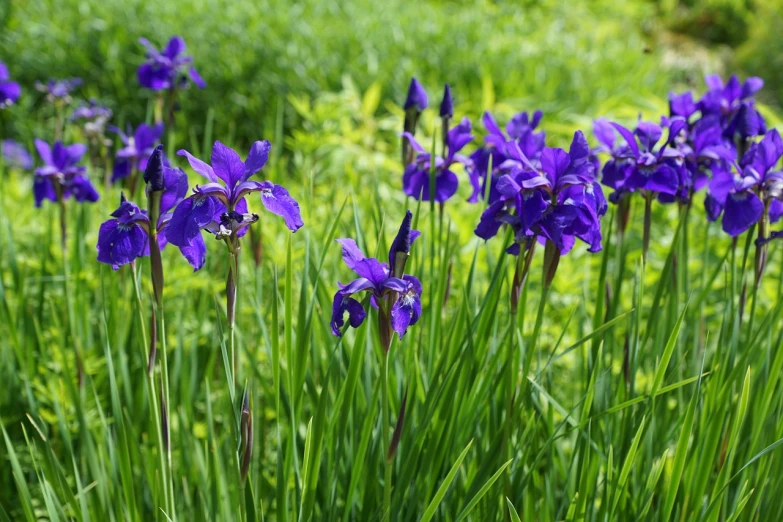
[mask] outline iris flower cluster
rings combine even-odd
[[[535,164],[523,153],[517,141],[511,140],[495,146],[504,158],[502,173],[496,174],[495,189],[495,198],[483,213],[474,233],[485,240],[495,237],[503,225],[511,227],[514,233],[514,242],[506,251],[511,254],[519,256],[521,250],[530,249],[536,241],[544,243],[551,242],[562,255],[572,249],[577,238],[589,245],[589,251],[594,252],[601,250],[601,238],[600,221],[607,209],[602,190],[596,179],[595,168],[590,158],[590,150],[586,139],[580,130],[574,134],[569,152],[559,148],[543,147]]]
[[[43,140],[36,139],[35,146],[40,158],[44,164],[35,170],[35,178],[33,186],[36,207],[40,207],[44,200],[59,202],[72,197],[79,202],[94,202],[99,199],[99,195],[87,176],[85,167],[80,164],[83,156],[87,150],[86,146],[78,143],[66,146],[61,142],[56,142],[51,146]]]
[[[52,102],[59,101],[70,102],[71,98],[70,94],[84,82],[79,78],[61,79],[50,79],[47,83],[37,82],[35,83],[36,89],[46,95],[47,101]]]
[[[440,108],[440,115],[443,126],[443,155],[433,157],[414,137],[416,124],[422,111],[428,106],[427,94],[419,82],[413,78],[404,107],[406,112],[403,136],[403,158],[405,169],[402,180],[403,190],[406,195],[425,201],[432,201],[443,204],[457,192],[459,179],[452,169],[455,165],[462,165],[468,172],[472,167],[472,162],[469,157],[459,153],[473,138],[470,119],[464,118],[455,126],[449,129],[449,122],[453,115],[453,99],[449,85],[445,86],[443,99]],[[431,194],[431,171],[434,171],[434,194]]]
[[[19,84],[10,80],[10,77],[7,66],[2,62],[0,62],[0,109],[7,107],[15,103],[19,98],[21,94],[21,90]]]

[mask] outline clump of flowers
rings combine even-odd
[[[68,199],[72,197],[79,202],[94,202],[99,199],[99,195],[86,175],[86,168],[80,164],[83,156],[88,148],[82,144],[65,145],[58,141],[52,146],[40,139],[35,139],[35,145],[36,149],[44,165],[35,170],[35,179],[33,187],[36,207],[40,207],[44,199],[56,202]]]
[[[70,117],[70,121],[81,123],[85,134],[91,142],[106,144],[105,135],[107,124],[114,114],[108,107],[101,105],[98,101],[91,99],[88,103],[80,106],[75,109]]]
[[[2,62],[0,62],[0,109],[7,107],[15,103],[19,98],[21,94],[21,90],[19,84],[10,80],[10,77],[7,66]]]

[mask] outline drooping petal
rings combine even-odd
[[[179,246],[180,251],[190,265],[194,268],[194,272],[200,270],[203,266],[205,262],[206,252],[206,245],[202,236],[199,234],[191,240],[191,243],[183,246]],[[169,229],[167,232],[167,239],[170,232]]]
[[[760,219],[764,210],[764,205],[755,193],[748,191],[742,191],[728,196],[725,203],[722,224],[723,230],[732,237],[736,237],[747,230]]]
[[[482,213],[480,221],[474,232],[479,237],[485,240],[489,239],[497,234],[503,222],[499,219],[501,215],[505,213],[504,209],[505,205],[505,201],[497,201],[493,203]]]
[[[101,225],[97,247],[98,251],[98,261],[110,264],[115,270],[121,266],[127,264],[144,255],[148,239],[147,235],[141,227],[135,224],[127,225],[122,225],[116,220],[109,220]]]
[[[201,160],[191,155],[188,151],[182,149],[177,152],[177,155],[186,157],[191,167],[195,171],[212,182],[217,182],[220,180],[213,170],[213,168]]]
[[[301,216],[298,202],[290,196],[289,192],[282,186],[267,181],[262,184],[261,197],[262,202],[267,210],[279,216],[283,217],[286,225],[289,229],[295,232],[304,225]]]
[[[361,304],[347,293],[343,289],[337,292],[333,298],[332,317],[330,323],[334,336],[341,336],[341,328],[345,325],[344,316],[345,312],[348,312],[350,325],[354,328],[358,328],[363,322],[366,316],[366,312]]]
[[[57,197],[55,189],[50,178],[42,176],[34,176],[33,191],[36,207],[40,207],[44,199],[55,202],[57,201]]]
[[[99,194],[87,177],[79,175],[75,175],[72,179],[69,186],[71,193],[78,202],[96,202],[100,198]]]
[[[205,197],[194,195],[183,200],[176,208],[167,226],[167,236],[170,243],[180,247],[186,247],[202,236],[200,230],[212,222],[215,212],[215,201],[213,197]]]
[[[198,88],[202,89],[206,88],[206,83],[197,71],[194,66],[190,66],[188,70],[188,74],[193,82]]]

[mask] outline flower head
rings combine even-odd
[[[3,62],[0,62],[0,109],[14,104],[19,98],[21,94],[21,90],[18,83],[10,81],[10,78],[8,70],[6,66]]]
[[[139,125],[133,133],[129,127],[127,134],[116,127],[110,125],[109,130],[118,134],[124,146],[116,152],[116,160],[111,181],[116,181],[127,177],[134,171],[140,172],[146,170],[147,162],[155,147],[162,137],[164,130],[162,122],[152,126],[144,124]]]
[[[79,78],[73,78],[61,80],[51,79],[46,83],[38,82],[35,85],[37,90],[46,94],[47,98],[50,102],[59,99],[63,100],[67,102],[70,101],[70,95],[73,90],[82,85],[83,81]]]
[[[178,155],[185,156],[193,170],[207,179],[208,183],[194,187],[192,195],[178,205],[172,217],[167,233],[170,242],[182,248],[190,248],[194,256],[186,257],[195,270],[201,269],[205,260],[206,248],[200,232],[205,229],[220,239],[228,239],[244,235],[248,226],[258,220],[258,215],[248,213],[246,196],[254,192],[261,193],[261,201],[267,210],[284,218],[287,227],[294,232],[303,226],[298,203],[291,197],[286,189],[269,181],[260,182],[249,179],[266,164],[271,146],[268,141],[255,141],[244,163],[234,150],[216,141],[213,147],[210,166],[184,150],[178,151]]]
[[[177,88],[187,85],[189,79],[198,87],[203,89],[207,86],[192,64],[192,57],[184,55],[186,44],[180,36],[173,36],[162,51],[158,51],[147,39],[142,38],[138,41],[146,48],[146,61],[139,67],[137,75],[141,86],[156,91]]]
[[[11,140],[4,140],[2,143],[1,151],[5,162],[9,165],[27,171],[32,170],[33,166],[33,160],[29,152],[21,143]]]
[[[58,141],[52,146],[42,140],[36,139],[35,144],[36,149],[44,165],[35,170],[35,179],[33,187],[36,207],[40,207],[43,200],[57,201],[60,197],[66,199],[72,196],[79,202],[94,202],[99,199],[99,195],[87,177],[85,166],[78,165],[87,149],[84,144],[75,144],[67,146]]]
[[[497,183],[498,199],[485,210],[475,231],[476,235],[486,240],[496,235],[502,225],[510,225],[515,233],[515,242],[507,251],[517,256],[522,247],[529,248],[533,241],[551,241],[563,255],[572,248],[577,237],[589,245],[589,251],[594,252],[601,250],[600,218],[607,212],[606,202],[599,184],[595,181],[595,168],[590,158],[590,151],[584,135],[579,131],[575,133],[569,152],[558,148],[545,147],[540,154],[540,166],[536,166],[526,158],[515,142],[508,142],[507,149],[511,158],[519,163],[509,173],[499,176]]]
[[[421,314],[421,300],[422,287],[419,280],[413,276],[404,274],[394,268],[401,258],[402,253],[406,258],[411,245],[419,233],[410,229],[411,212],[407,212],[397,236],[392,244],[389,255],[391,266],[376,259],[366,257],[353,239],[340,239],[336,240],[342,247],[342,256],[345,264],[360,277],[346,285],[338,284],[339,288],[334,297],[331,324],[333,334],[338,337],[342,335],[341,328],[345,325],[344,314],[348,313],[350,326],[357,328],[362,324],[366,316],[366,311],[360,302],[353,296],[364,291],[370,295],[373,306],[380,307],[391,305],[389,320],[394,331],[402,338],[409,327],[417,322]],[[401,273],[398,278],[394,273]]]
[[[149,239],[150,235],[150,221],[147,211],[139,208],[136,204],[127,200],[123,194],[118,208],[111,214],[112,218],[101,225],[97,245],[98,255],[97,260],[111,265],[115,270],[122,266],[150,253]],[[187,177],[183,170],[165,167],[163,171],[164,192],[161,201],[161,213],[156,225],[158,248],[163,249],[167,243],[166,228],[176,205],[183,199],[187,192]],[[183,254],[187,256],[190,252],[186,249]]]
[[[766,126],[764,119],[755,108],[754,96],[763,87],[764,81],[757,77],[749,77],[741,85],[736,75],[732,76],[725,85],[719,75],[709,75],[705,77],[708,90],[698,103],[698,107],[703,115],[716,115],[720,120],[724,135],[730,139],[738,138],[742,139],[765,134]]]
[[[766,133],[759,143],[752,144],[739,163],[714,171],[713,177],[708,186],[708,194],[705,202],[708,218],[712,221],[716,220],[722,215],[722,229],[731,236],[735,238],[760,220],[767,207],[771,222],[776,222],[783,214],[783,171],[776,168],[783,153],[783,141],[778,131],[774,129]]]
[[[459,124],[449,130],[446,139],[446,157],[436,156],[434,161],[435,175],[435,188],[434,201],[441,203],[445,202],[456,193],[459,181],[456,175],[451,169],[453,165],[460,164],[469,169],[472,165],[470,158],[460,154],[461,149],[474,139],[471,130],[471,124],[468,118],[464,118]],[[412,149],[416,154],[413,162],[407,166],[403,175],[403,190],[406,195],[425,201],[431,201],[430,188],[430,171],[432,163],[431,155],[416,140],[410,132],[402,134],[408,141]]]

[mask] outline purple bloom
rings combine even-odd
[[[709,75],[704,78],[709,89],[698,103],[702,116],[711,115],[720,118],[724,136],[732,140],[736,137],[742,139],[765,134],[766,130],[766,125],[763,118],[756,109],[753,97],[763,86],[763,80],[756,77],[747,78],[742,85],[734,74],[725,85],[719,75]]]
[[[709,184],[705,205],[709,219],[713,221],[718,219],[722,213],[722,229],[731,236],[736,237],[758,222],[768,207],[770,222],[776,222],[783,213],[783,205],[780,200],[783,196],[783,172],[775,169],[783,153],[783,141],[778,131],[773,129],[765,134],[761,142],[752,144],[738,164],[734,164],[729,168],[716,170]]]
[[[342,335],[341,328],[345,325],[344,314],[348,312],[349,324],[356,329],[362,324],[366,316],[366,311],[360,302],[352,296],[361,292],[366,292],[370,294],[373,307],[386,307],[392,299],[389,319],[392,328],[402,339],[409,326],[416,324],[421,315],[421,299],[422,287],[420,281],[413,276],[404,274],[394,277],[394,268],[374,258],[367,258],[357,245],[353,239],[337,239],[342,247],[342,256],[345,264],[360,277],[346,285],[338,284],[340,288],[334,296],[331,324],[333,334],[338,337]],[[393,267],[408,255],[411,245],[419,233],[410,229],[411,213],[408,211],[389,252],[389,258]]]
[[[44,164],[35,170],[35,179],[33,187],[36,207],[40,207],[43,200],[57,201],[61,198],[66,199],[72,196],[79,202],[89,201],[94,202],[99,199],[99,195],[87,177],[85,167],[78,165],[87,149],[84,144],[74,144],[67,147],[58,141],[52,147],[42,140],[36,139],[35,146]]]
[[[165,128],[161,122],[153,126],[140,124],[133,133],[129,127],[127,135],[116,127],[110,125],[109,130],[118,134],[124,146],[116,152],[116,158],[112,178],[113,182],[127,177],[134,171],[138,172],[146,169],[147,162],[156,144],[162,137]]]
[[[192,57],[184,55],[186,47],[184,40],[178,36],[174,36],[169,41],[166,47],[160,53],[145,37],[138,40],[146,49],[146,61],[139,67],[137,75],[141,86],[156,91],[178,88],[187,85],[187,77],[198,87],[203,89],[207,86],[192,64]]]
[[[134,203],[126,200],[123,194],[119,208],[111,214],[112,218],[100,226],[97,246],[98,254],[97,261],[112,265],[115,270],[122,266],[150,253],[149,237],[150,233],[150,221],[147,211],[141,209]],[[183,170],[165,167],[163,171],[164,188],[161,200],[161,213],[156,225],[158,246],[162,250],[167,242],[165,231],[175,207],[183,199],[187,192],[187,177]],[[183,255],[188,256],[190,252],[187,247],[183,251]]]
[[[271,212],[284,218],[287,227],[294,232],[303,226],[298,203],[291,197],[286,189],[269,181],[260,182],[248,179],[265,166],[271,146],[268,141],[255,141],[244,163],[235,151],[216,140],[212,150],[211,166],[183,150],[178,151],[178,155],[186,157],[192,169],[207,179],[209,183],[193,188],[194,194],[182,201],[175,210],[167,231],[168,240],[181,248],[190,248],[190,255],[185,256],[196,271],[200,269],[205,262],[206,247],[200,232],[205,229],[220,239],[230,239],[244,235],[247,227],[258,220],[258,215],[247,213],[247,203],[244,197],[253,192],[260,192],[263,205]]]
[[[36,89],[46,94],[49,101],[53,101],[56,99],[60,99],[69,100],[71,92],[83,83],[80,78],[72,78],[61,80],[51,79],[45,84],[41,82],[35,82]]]
[[[600,185],[595,181],[595,167],[590,158],[590,150],[583,134],[579,130],[574,136],[570,150],[544,147],[540,156],[540,168],[532,164],[521,151],[517,143],[512,141],[508,142],[506,147],[511,159],[518,163],[510,172],[499,176],[496,185],[498,197],[484,212],[475,231],[476,235],[486,240],[496,235],[503,224],[511,226],[515,232],[515,242],[507,251],[517,256],[522,247],[528,248],[534,240],[550,240],[563,255],[572,248],[576,237],[587,243],[591,252],[599,251],[601,247],[600,219],[606,213],[607,207]]]
[[[446,144],[447,153],[445,158],[435,157],[435,190],[434,201],[441,203],[445,202],[456,193],[458,186],[458,178],[451,168],[454,164],[460,163],[469,170],[473,164],[469,158],[460,154],[459,151],[473,139],[470,121],[465,117],[461,122],[450,130],[447,135]],[[412,148],[416,153],[415,160],[406,167],[403,177],[403,190],[406,195],[425,201],[430,201],[430,179],[431,155],[415,139],[411,133],[402,134],[409,142]]]
[[[10,78],[8,70],[6,66],[3,62],[0,62],[0,109],[4,108],[13,104],[17,101],[21,94],[21,90],[18,83],[10,81]]]
[[[102,105],[95,99],[90,99],[88,104],[80,106],[74,110],[70,118],[71,121],[85,120],[92,121],[103,119],[107,120],[111,118],[113,113],[109,108]]]
[[[2,143],[2,155],[6,163],[11,166],[28,171],[33,169],[33,160],[29,152],[22,144],[12,140],[4,140]]]
[[[490,185],[489,204],[493,203],[498,200],[499,194],[496,189],[496,182],[503,175],[518,166],[518,161],[507,151],[507,143],[512,140],[529,162],[535,165],[538,161],[545,142],[545,132],[535,132],[542,118],[542,111],[535,111],[531,117],[527,112],[522,112],[513,116],[506,126],[505,134],[494,118],[489,112],[485,112],[482,118],[487,134],[484,147],[476,150],[471,156],[472,168],[468,171],[473,190],[468,202],[474,203],[486,195],[486,184],[489,179]],[[492,173],[488,173],[491,159]]]

